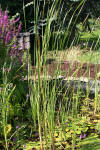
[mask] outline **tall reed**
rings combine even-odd
[[[58,61],[58,66],[56,71],[54,70],[55,74],[54,76],[55,80],[49,80],[48,78],[48,74],[47,69],[45,66],[47,58],[47,51],[49,47],[50,38],[55,31],[55,27],[54,25],[52,29],[52,23],[53,21],[58,19],[59,17],[60,8],[62,1],[54,0],[56,1],[53,1],[51,6],[49,9],[48,7],[47,16],[45,31],[44,31],[42,26],[42,54],[40,57],[40,40],[38,36],[38,29],[39,23],[38,25],[39,17],[40,1],[33,1],[34,13],[34,27],[33,27],[35,32],[34,47],[34,55],[36,51],[36,72],[32,74],[32,68],[30,64],[31,60],[29,58],[28,65],[28,79],[29,87],[30,101],[34,123],[34,126],[37,127],[36,121],[37,122],[38,120],[38,126],[40,141],[40,149],[55,149],[55,138],[54,134],[56,129],[56,126],[55,121],[58,114],[58,123],[62,126],[63,129],[63,124],[65,124],[66,118],[69,114],[69,112],[65,110],[70,109],[67,104],[68,104],[69,99],[68,95],[64,96],[64,98],[61,104],[60,99],[57,99],[57,92],[59,92],[59,88],[61,88],[60,91],[63,91],[63,87],[60,87],[60,85],[56,86],[58,83],[58,76],[61,74],[60,65]],[[58,30],[58,34],[54,37],[54,41],[51,46],[55,48],[56,43],[60,41],[58,41],[59,38],[61,43],[59,47],[63,47],[64,45],[69,32],[71,23],[74,16],[75,10],[69,22],[68,27],[65,32],[64,35],[64,39],[60,39],[60,33],[64,23],[63,19],[63,24],[59,26]],[[73,117],[77,118],[78,100],[78,94],[75,99],[75,104],[73,101],[72,113]],[[71,135],[73,136],[73,140],[72,149],[75,149],[75,132]],[[77,8],[78,9],[84,5],[84,1],[82,1]],[[43,72],[44,76],[42,80],[41,74],[41,70],[43,64]],[[44,2],[43,11],[42,9],[43,14],[41,15],[44,15],[45,11],[45,0]],[[68,8],[70,9],[66,12],[65,17],[67,17],[67,15],[72,8]],[[74,125],[75,119],[73,119],[72,127],[74,131]],[[59,105],[59,109],[58,113],[56,111],[57,104]],[[64,101],[65,105],[62,104]],[[74,110],[76,115],[75,117],[74,112]],[[81,11],[82,10],[80,10],[79,15]],[[56,48],[58,49],[58,45]],[[58,22],[60,21],[59,19]]]

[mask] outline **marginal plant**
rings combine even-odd
[[[1,109],[0,107],[2,122],[2,127],[3,133],[5,140],[5,146],[7,150],[8,150],[8,142],[7,138],[8,134],[8,114],[9,110],[8,108],[9,104],[9,100],[15,88],[15,86],[10,89],[9,87],[10,83],[9,79],[8,77],[13,65],[13,59],[18,55],[19,51],[17,51],[16,39],[18,35],[21,30],[21,22],[18,26],[17,23],[19,22],[20,18],[19,16],[16,20],[15,18],[10,19],[8,15],[8,11],[2,11],[1,7],[0,9],[0,62],[1,76],[0,74],[1,81],[0,81],[2,85],[2,92],[0,93],[0,97]],[[9,131],[10,133],[10,130]]]
[[[18,24],[20,25],[17,25],[20,19],[20,18],[19,16],[16,20],[15,18],[10,19],[8,15],[8,11],[6,10],[7,11],[2,11],[1,7],[0,10],[0,57],[1,61],[0,63],[2,63],[3,64],[9,55],[9,57],[13,57],[11,56],[15,57],[18,56],[18,52],[20,51],[17,51],[18,48],[16,44],[16,38],[21,30],[21,23]]]

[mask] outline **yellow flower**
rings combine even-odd
[[[11,124],[7,124],[7,134],[10,133],[10,132],[12,128]]]

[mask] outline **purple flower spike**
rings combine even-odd
[[[19,17],[15,20],[13,20],[13,23],[17,23],[20,19],[20,17]]]
[[[9,12],[5,11],[4,16],[4,21],[8,20],[8,13]]]
[[[21,23],[19,23],[18,27],[16,27],[16,23],[19,22],[20,18],[20,17],[21,16],[17,17],[16,21],[15,19],[11,22],[8,16],[8,12],[7,10],[3,12],[1,8],[0,9],[0,40],[1,38],[3,39],[3,43],[9,47],[10,43],[12,43],[12,39],[14,41],[13,45],[11,44],[12,47],[10,47],[9,55],[10,56],[8,57],[13,56],[13,58],[16,58],[18,55],[19,63],[22,63],[22,55],[19,55],[22,53],[15,50],[19,49],[15,47],[17,47],[16,44],[16,39],[18,35],[21,30]]]
[[[82,139],[82,135],[80,135],[80,141]]]
[[[86,134],[84,132],[83,138],[86,138]]]
[[[20,128],[18,127],[20,126],[16,126],[16,129]]]
[[[21,30],[21,24],[20,22],[18,29],[19,33]]]
[[[80,135],[80,140],[86,138],[86,134],[85,133],[82,135]]]
[[[9,30],[6,37],[5,44],[7,45],[12,38],[11,35],[11,31]]]

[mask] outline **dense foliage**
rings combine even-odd
[[[71,149],[73,150],[78,149],[88,149],[88,142],[90,145],[90,149],[95,147],[94,140],[100,149],[100,138],[99,140],[100,132],[100,88],[99,90],[100,81],[97,82],[100,76],[99,70],[100,66],[96,64],[91,66],[91,63],[96,59],[95,63],[100,62],[99,56],[92,55],[92,49],[100,49],[100,19],[95,19],[99,16],[97,4],[99,5],[99,1],[96,3],[94,1],[86,0],[73,1],[69,0],[19,0],[16,3],[10,0],[1,0],[2,8],[0,11],[0,59],[1,63],[0,64],[0,149],[10,150],[11,149],[16,149],[20,150],[25,149],[27,150],[32,149],[37,149],[46,150],[50,149],[54,150]],[[22,22],[22,31],[30,31],[35,36],[32,42],[33,46],[33,50],[37,53],[32,53],[36,60],[36,65],[32,67],[29,50],[25,49],[25,45],[23,45],[21,50],[16,46],[16,38],[21,29],[20,19]],[[86,63],[82,65],[82,59],[77,59],[73,60],[72,53],[71,51],[66,59],[65,51],[58,51],[58,47],[62,48],[68,44],[73,44],[73,39],[77,37],[75,32],[79,29],[77,41],[78,46],[73,46],[69,48],[70,52],[72,49],[76,58],[74,50],[78,50],[81,54],[82,50],[78,42],[80,40],[84,41],[83,46],[85,45],[85,48],[83,52],[87,50],[91,52],[89,56],[85,53],[89,61],[89,65]],[[49,60],[49,52],[47,51],[49,46],[53,47],[55,51],[51,52],[51,57]],[[21,52],[20,63],[16,63],[20,52]],[[61,55],[62,59],[57,58],[57,52]],[[44,50],[44,54],[40,54],[40,49]],[[85,30],[81,30],[81,26],[85,26]],[[92,39],[92,43],[88,43],[90,39]],[[6,9],[8,6],[9,14]],[[44,61],[41,60],[44,55]],[[93,8],[96,5],[97,9]],[[92,77],[94,80],[90,81]],[[70,62],[68,59],[70,56]]]

